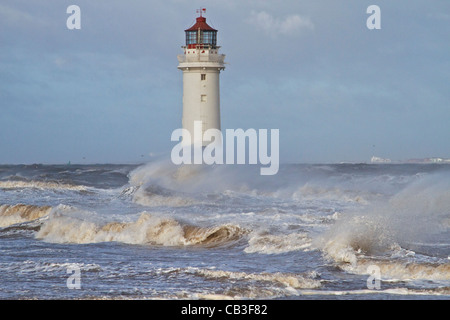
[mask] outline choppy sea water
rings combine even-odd
[[[282,165],[278,174],[273,176],[259,176],[259,166],[194,166],[178,167],[162,160],[142,165],[0,165],[0,299],[428,299],[450,299],[450,165],[424,164],[336,164],[318,165],[300,164]]]

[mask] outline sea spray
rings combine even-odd
[[[323,251],[325,257],[330,258],[346,271],[365,274],[370,265],[379,265],[383,276],[398,279],[450,279],[450,263],[440,260],[436,264],[411,260],[411,257],[415,258],[414,248],[416,243],[425,243],[440,233],[448,232],[449,226],[444,223],[450,215],[450,178],[448,174],[432,174],[421,178],[391,197],[387,203],[373,203],[362,209],[346,213],[328,230],[315,237],[313,241],[313,246]],[[388,261],[395,257],[395,262]],[[374,255],[381,258],[374,259]]]

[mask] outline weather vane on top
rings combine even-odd
[[[202,17],[202,13],[205,13],[206,12],[206,8],[199,8],[201,9],[197,9],[196,12],[201,15],[199,16]]]

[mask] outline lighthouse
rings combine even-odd
[[[178,55],[178,69],[182,70],[183,74],[183,100],[182,125],[184,132],[182,141],[185,146],[190,144],[206,146],[210,141],[204,141],[203,137],[206,130],[211,129],[221,130],[220,117],[220,84],[219,79],[220,71],[225,69],[224,63],[225,55],[218,52],[220,48],[217,44],[217,30],[208,25],[204,16],[205,9],[199,9],[199,14],[194,25],[185,30],[185,45],[182,46],[183,54]]]

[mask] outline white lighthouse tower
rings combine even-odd
[[[185,53],[177,56],[179,63],[178,68],[183,71],[183,104],[182,127],[189,132],[190,137],[183,136],[183,144],[201,144],[203,146],[207,145],[210,141],[203,141],[202,137],[205,131],[209,129],[221,129],[220,122],[220,92],[219,77],[220,71],[225,69],[224,62],[225,55],[219,53],[219,46],[217,46],[217,30],[209,26],[206,22],[206,18],[201,15],[206,9],[200,9],[196,22],[193,26],[185,30],[186,40],[185,46],[181,46]],[[201,130],[197,127],[201,122]]]

